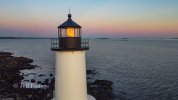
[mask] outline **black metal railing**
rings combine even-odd
[[[61,42],[60,38],[56,38],[54,39],[55,38],[51,39],[51,50],[56,51],[69,50],[88,50],[89,48],[89,39],[87,38],[83,38],[81,39],[81,43],[78,45],[81,45],[73,48],[70,48],[63,46],[66,45],[62,40]]]

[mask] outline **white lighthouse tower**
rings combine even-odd
[[[85,38],[86,39],[82,39],[81,37],[82,35],[81,30],[81,26],[76,23],[71,19],[72,16],[69,12],[68,16],[68,20],[66,21],[62,24],[58,26],[58,38],[56,39],[52,39],[52,43],[51,48],[52,51],[55,51],[56,55],[56,59],[55,76],[55,100],[88,100],[87,91],[86,71],[85,51],[89,49],[89,40]]]

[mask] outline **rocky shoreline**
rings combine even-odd
[[[21,83],[22,79],[24,79],[24,77],[21,73],[20,70],[27,69],[33,69],[40,66],[30,64],[34,61],[32,59],[24,57],[16,57],[11,54],[13,53],[7,52],[0,52],[0,100],[44,100],[51,100],[53,97],[54,85],[55,79],[53,74],[50,74],[51,77],[53,77],[51,81],[49,83],[49,79],[47,79],[43,82],[37,82],[41,88],[27,88],[27,86],[23,86]],[[95,100],[113,100],[115,96],[113,92],[113,90],[112,86],[113,82],[105,80],[96,80],[93,82],[87,82],[88,93],[92,95],[97,99]],[[95,73],[93,71],[93,70],[87,70],[87,75]],[[26,80],[29,81],[32,83],[34,83],[37,81],[33,79],[30,80]],[[90,77],[87,77],[87,79],[90,79]],[[43,76],[44,75],[40,75],[39,77]]]

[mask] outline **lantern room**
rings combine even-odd
[[[69,12],[68,17],[67,21],[66,21],[60,25],[58,27],[58,38],[56,39],[52,39],[52,45],[51,49],[54,50],[87,50],[89,49],[89,45],[88,44],[89,40],[85,38],[86,39],[82,39],[81,26],[72,20],[72,16]]]

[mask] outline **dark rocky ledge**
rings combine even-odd
[[[116,95],[114,94],[112,84],[113,86],[113,82],[106,80],[96,80],[93,82],[87,81],[87,86],[88,94],[89,94],[95,97],[96,99],[97,100],[112,100],[116,98]],[[96,74],[95,70],[87,70],[87,75],[91,74],[94,75]],[[87,77],[87,79],[90,79],[90,77]]]
[[[24,77],[20,75],[20,70],[27,69],[32,69],[38,66],[29,64],[33,62],[33,60],[28,58],[22,57],[16,57],[12,56],[12,53],[6,52],[0,52],[0,89],[1,89],[5,86],[3,85],[7,86],[11,86],[15,83],[19,83],[23,78]]]
[[[111,100],[115,98],[115,95],[114,95],[112,86],[113,82],[106,80],[95,80],[94,82],[90,83],[89,82],[87,88],[88,86],[88,93],[92,95],[98,100]]]
[[[54,73],[51,73],[50,76],[53,77],[51,81],[48,80],[50,79],[47,79],[43,82],[34,79],[30,80],[25,80],[29,82],[31,81],[36,82],[39,84],[48,86],[49,87],[37,89],[27,88],[20,87],[20,85],[24,75],[20,75],[20,70],[27,69],[33,69],[39,66],[35,65],[32,65],[33,60],[28,58],[22,57],[18,57],[12,56],[12,53],[6,52],[0,52],[0,100],[43,100],[50,100],[53,98],[54,84],[55,82]],[[103,80],[96,80],[93,82],[88,82],[87,89],[88,87],[88,93],[92,95],[97,99],[95,100],[113,100],[114,96],[112,85],[113,84],[111,81]],[[87,74],[93,75],[96,74],[94,70],[87,70]],[[91,78],[89,77],[88,77],[89,79]],[[44,75],[39,75],[42,76]]]
[[[27,69],[33,69],[39,66],[35,65],[32,65],[33,60],[28,58],[22,57],[16,57],[11,54],[13,53],[5,52],[0,52],[0,100],[7,100],[5,99],[12,100],[49,100],[52,98],[53,94],[54,86],[53,87],[51,86],[55,84],[50,83],[50,85],[48,85],[48,88],[32,89],[34,88],[24,88],[21,84],[22,79],[24,79],[23,74],[25,73],[20,74],[20,70]],[[37,80],[31,79],[32,83],[36,81]]]

